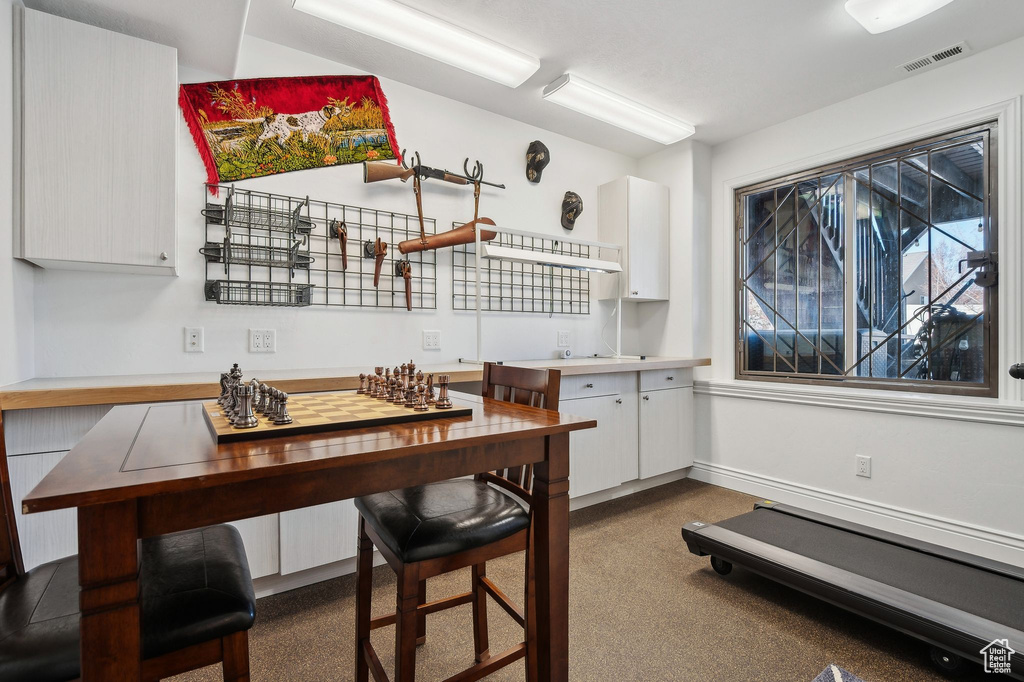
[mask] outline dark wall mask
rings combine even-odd
[[[565,229],[572,230],[577,219],[583,211],[583,202],[581,197],[576,193],[572,191],[567,191],[563,199],[561,209],[561,226]]]
[[[548,148],[538,140],[530,143],[526,156],[526,173],[528,181],[532,183],[539,183],[544,169],[550,162],[550,154]]]

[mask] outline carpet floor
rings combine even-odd
[[[691,555],[680,538],[680,526],[691,520],[714,522],[751,510],[755,498],[715,486],[684,480],[571,513],[570,624],[570,679],[576,681],[763,681],[808,682],[833,662],[868,682],[942,681],[929,665],[927,647],[911,638],[737,568],[725,578],[713,572],[707,559]],[[354,576],[347,576],[258,600],[256,624],[250,634],[251,677],[252,681],[352,681],[354,648]],[[469,604],[427,617],[427,642],[417,650],[417,680],[442,680],[473,663],[473,644]],[[522,553],[488,564],[488,575],[517,601],[522,597]],[[490,650],[493,654],[520,641],[521,633],[493,601],[489,605]],[[394,609],[395,579],[387,565],[374,571],[374,615]],[[429,600],[468,590],[469,569],[430,580]],[[386,670],[393,670],[393,627],[375,630],[371,638]],[[203,682],[221,679],[217,665],[174,678],[180,682]],[[495,682],[524,679],[523,662],[517,662],[487,679]],[[993,679],[979,670],[967,680]]]

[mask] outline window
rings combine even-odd
[[[737,190],[737,372],[739,377],[896,388],[960,394],[995,395],[996,321],[995,123],[990,123]]]

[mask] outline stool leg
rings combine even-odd
[[[524,600],[525,628],[525,633],[527,649],[525,664],[527,682],[537,682],[538,678],[537,637],[536,638],[537,625],[535,564],[533,546],[532,526],[527,543],[525,575],[525,596]]]
[[[426,635],[426,613],[417,613],[417,645],[421,645],[425,643]],[[427,580],[420,580],[418,588],[418,605],[422,605],[426,603],[426,592]]]
[[[489,658],[489,650],[487,616],[487,594],[483,585],[482,579],[486,574],[486,563],[472,565],[473,622],[476,662],[482,662]]]
[[[414,682],[415,676],[416,646],[418,624],[419,578],[418,564],[408,564],[403,566],[398,579],[397,609],[396,616],[396,645],[394,682]]]
[[[249,653],[247,631],[242,631],[222,638],[222,665],[224,682],[249,682]]]
[[[370,633],[371,610],[373,545],[365,530],[365,521],[360,515],[357,549],[356,594],[356,619],[355,678],[356,682],[368,682],[369,676],[369,669],[363,653],[363,643],[369,639]]]

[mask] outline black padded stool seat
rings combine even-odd
[[[241,538],[233,527],[222,525],[143,539],[140,579],[141,600],[142,650],[146,659],[251,628],[254,621],[255,596]],[[30,571],[0,593],[0,680],[26,680],[62,682],[80,677],[78,556],[73,556],[39,566]]]
[[[404,563],[413,563],[448,556],[493,543],[520,532],[530,525],[529,513],[512,498],[481,481],[457,479],[361,497],[354,500],[358,511],[392,552]]]

